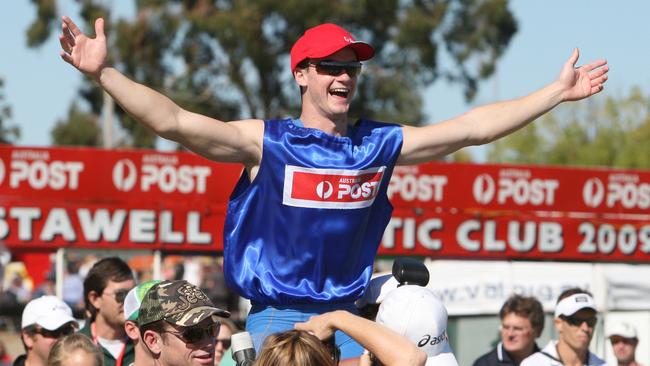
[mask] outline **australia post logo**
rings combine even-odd
[[[283,204],[296,207],[319,208],[353,209],[371,206],[377,194],[386,168],[385,166],[360,170],[307,168],[287,165],[285,169],[285,174],[283,198]]]

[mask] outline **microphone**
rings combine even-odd
[[[252,366],[255,360],[256,356],[255,350],[251,336],[248,332],[243,332],[232,335],[231,340],[232,357],[235,362],[237,366]]]

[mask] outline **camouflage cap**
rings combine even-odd
[[[175,281],[164,281],[153,286],[146,294],[142,301],[137,321],[140,326],[161,320],[180,326],[191,326],[196,324],[213,315],[221,317],[230,317],[230,313],[216,307],[201,289],[183,280]]]

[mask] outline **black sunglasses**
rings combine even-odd
[[[130,290],[128,289],[118,289],[120,290],[116,290],[113,294],[107,293],[102,293],[114,297],[115,301],[118,303],[124,303],[125,299],[127,295]]]
[[[186,343],[190,344],[199,342],[206,338],[216,338],[219,332],[220,328],[220,323],[216,322],[218,323],[213,323],[206,327],[204,326],[178,327],[182,330],[178,331],[179,332],[171,330],[164,330],[163,332],[172,334]]]
[[[310,62],[310,65],[313,65],[318,73],[333,76],[338,76],[345,72],[351,77],[357,77],[361,71],[362,67],[362,62],[345,62],[326,60],[316,62]]]
[[[46,338],[54,339],[58,339],[65,336],[72,334],[76,331],[76,327],[71,324],[66,324],[54,330],[48,330],[44,328],[38,327],[34,327],[32,330],[33,333],[39,334]]]
[[[572,326],[578,327],[581,326],[583,322],[587,324],[589,327],[593,327],[596,325],[597,321],[597,317],[581,318],[569,316],[560,315],[560,318],[565,321]]]

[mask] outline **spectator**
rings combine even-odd
[[[4,342],[0,339],[0,366],[8,366],[12,365],[11,358],[6,349]]]
[[[592,295],[587,291],[577,288],[571,288],[561,293],[557,302],[554,315],[554,324],[559,336],[558,340],[552,340],[539,352],[535,353],[522,361],[520,366],[583,365],[591,366],[604,365],[604,361],[589,351],[589,345],[593,336],[594,328],[597,322],[597,309]]]
[[[339,310],[312,317],[306,322],[296,324],[296,329],[310,332],[324,342],[317,347],[311,347],[316,355],[318,348],[326,348],[332,362],[299,362],[302,355],[293,348],[293,339],[302,337],[294,334],[290,331],[276,334],[275,338],[288,339],[287,345],[283,346],[285,353],[283,357],[277,357],[283,355],[273,349],[278,347],[277,340],[271,337],[264,345],[256,366],[277,365],[337,365],[339,352],[333,341],[334,331],[339,330],[348,335],[371,353],[383,365],[424,365],[427,360],[426,350],[418,346],[410,340],[408,335],[404,336],[399,334],[394,330],[364,318],[342,310]],[[274,362],[262,362],[267,358]],[[269,353],[275,357],[268,357],[265,353]],[[366,362],[362,356],[360,362]],[[441,361],[440,365],[448,365]]]
[[[44,296],[56,296],[55,282],[56,284],[56,276],[54,272],[51,271],[46,274],[46,276],[44,280],[36,289],[33,294],[33,298],[36,298]],[[74,315],[74,310],[73,313]]]
[[[69,260],[67,264],[67,273],[64,277],[62,286],[63,288],[63,301],[67,303],[73,310],[74,314],[81,317],[83,316],[84,302],[84,289],[83,280],[79,273],[79,262],[76,260]]]
[[[278,365],[309,366],[315,365],[322,366],[337,366],[337,361],[328,351],[321,340],[306,331],[291,330],[272,334],[265,340],[259,356],[255,361],[254,366],[274,366]]]
[[[376,322],[385,326],[403,336],[427,354],[427,365],[452,366],[459,366],[450,346],[447,331],[447,310],[437,297],[427,288],[415,285],[403,285],[387,293],[380,305],[377,313]]]
[[[127,263],[116,257],[100,259],[89,271],[84,282],[84,296],[86,308],[89,316],[84,327],[80,332],[89,337],[96,346],[100,347],[104,358],[104,366],[128,365],[134,361],[134,353],[133,342],[126,334],[124,324],[125,322],[123,304],[128,291],[134,287],[135,283],[132,272]]]
[[[220,365],[222,359],[227,352],[230,348],[231,344],[231,339],[232,335],[238,332],[236,325],[228,319],[222,319],[221,322],[221,326],[216,340],[215,347],[215,356],[214,365],[216,366]],[[232,357],[229,352],[230,357]]]
[[[14,362],[13,366],[45,366],[47,361],[48,356],[53,345],[59,338],[74,333],[78,324],[72,316],[72,311],[69,306],[59,299],[53,296],[43,296],[27,303],[22,314],[21,333],[21,338],[26,351],[24,355],[19,356]]]
[[[638,343],[638,339],[637,332],[634,326],[626,322],[619,322],[607,332],[609,341],[610,340],[615,357],[616,357],[618,366],[643,366],[635,360],[635,354]]]
[[[212,365],[214,361],[215,342],[220,326],[219,317],[229,317],[231,313],[215,307],[206,295],[196,286],[182,280],[177,281],[164,281],[153,286],[145,295],[142,301],[137,319],[140,329],[141,339],[148,350],[158,365],[167,366],[187,364],[191,362]]]
[[[520,365],[521,361],[539,350],[534,340],[540,336],[544,326],[544,314],[542,305],[535,297],[525,297],[518,295],[512,295],[503,305],[499,314],[501,323],[500,328],[500,341],[495,349],[480,357],[474,362],[474,366]]]
[[[100,351],[88,337],[80,333],[74,333],[66,336],[58,340],[53,346],[47,361],[47,366],[103,366],[103,359]]]
[[[17,303],[23,305],[27,303],[31,298],[31,292],[29,288],[25,285],[23,276],[18,273],[13,273],[10,278],[9,284],[5,291],[10,294],[15,298]]]
[[[125,299],[124,306],[124,312],[126,320],[124,325],[126,334],[130,338],[134,345],[135,360],[131,366],[139,366],[150,365],[154,363],[154,360],[151,356],[150,352],[140,340],[140,330],[137,320],[141,304],[144,297],[150,288],[162,281],[157,280],[152,280],[139,285],[130,290]]]

